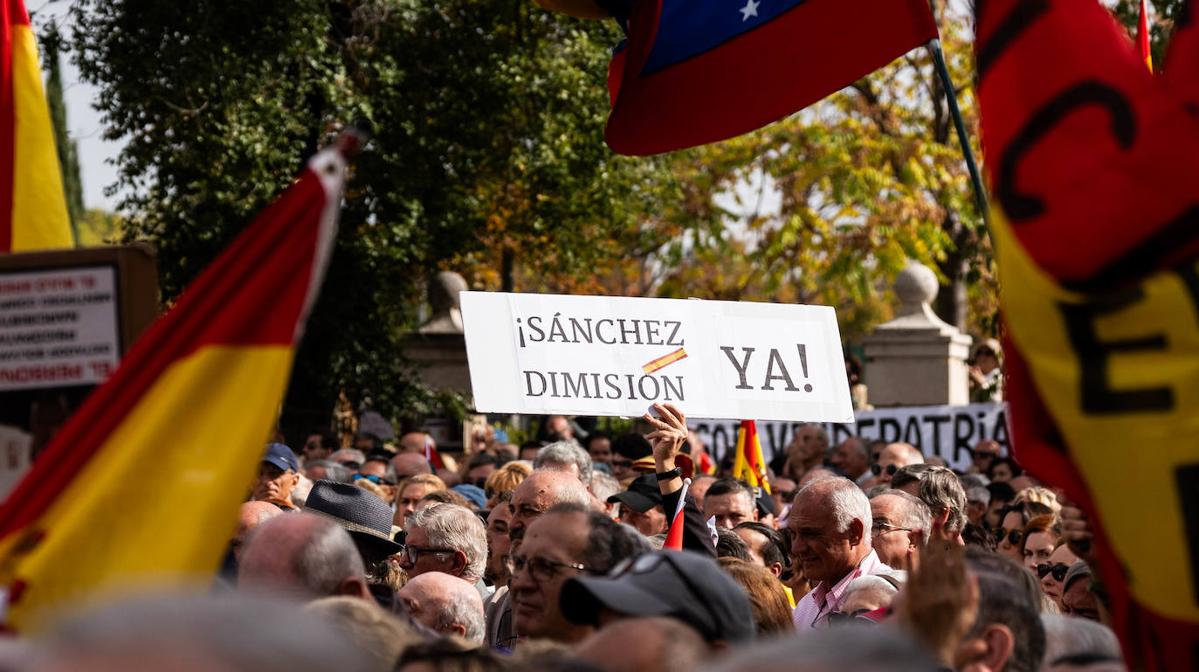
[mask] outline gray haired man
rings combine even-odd
[[[405,523],[406,536],[403,550],[400,554],[400,564],[410,578],[434,571],[445,573],[475,585],[484,600],[492,591],[482,581],[488,554],[486,532],[482,521],[472,512],[464,507],[451,504],[432,504],[409,514]]]

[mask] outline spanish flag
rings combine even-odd
[[[733,472],[734,478],[741,480],[753,487],[760,487],[767,493],[771,492],[766,473],[766,464],[756,430],[756,423],[752,420],[742,420],[738,433]]]
[[[290,376],[295,347],[321,285],[335,235],[345,164],[337,150],[326,150],[313,158],[297,182],[251,224],[182,294],[174,307],[145,331],[115,372],[68,421],[0,509],[0,623],[15,631],[33,631],[52,620],[55,609],[147,584],[211,581],[235,526],[236,512],[259,466]]]
[[[42,83],[34,34],[22,0],[0,0],[2,7],[2,42],[0,46],[0,253],[70,247],[74,245],[48,107]]]

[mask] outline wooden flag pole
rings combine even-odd
[[[927,47],[933,58],[936,69],[945,90],[948,105],[963,152],[972,183],[977,207],[980,215],[985,221],[988,213],[988,201],[981,175],[975,159],[956,97],[956,89],[953,84],[945,61],[943,51],[939,39],[933,39],[928,43]]]

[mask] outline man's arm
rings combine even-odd
[[[645,437],[652,443],[657,473],[662,474],[676,469],[678,455],[688,435],[685,417],[681,411],[669,404],[654,404],[660,419],[654,418],[648,414],[642,417],[656,429]],[[715,557],[716,553],[706,522],[694,499],[687,494],[684,506],[683,548]],[[673,522],[674,513],[677,509],[683,486],[683,478],[677,475],[666,480],[659,480],[658,486],[663,498],[663,508],[669,522]]]

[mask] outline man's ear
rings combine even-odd
[[[862,521],[855,518],[850,523],[847,532],[847,537],[853,547],[863,543],[866,530]]]
[[[468,560],[464,552],[457,549],[454,553],[452,560],[452,567],[454,575],[461,575],[468,565]]]
[[[780,576],[783,570],[783,566],[782,563],[776,562],[768,566],[767,568],[776,578]]]
[[[466,627],[462,624],[455,623],[441,630],[446,634],[455,635],[459,637],[465,638],[466,634]]]
[[[355,597],[373,601],[368,588],[362,579],[353,577],[349,577],[342,581],[335,594],[340,596]]]
[[[1014,637],[1010,629],[1004,624],[993,623],[984,627],[979,635],[962,643],[956,655],[957,669],[963,672],[991,672],[1004,669],[1011,657],[1015,646]]]

